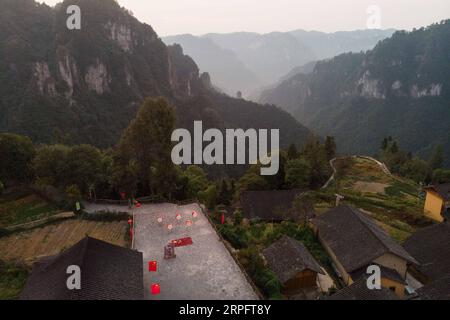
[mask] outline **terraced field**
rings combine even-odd
[[[22,261],[29,265],[39,257],[57,254],[75,244],[87,235],[114,244],[121,246],[127,246],[125,235],[127,231],[127,221],[103,222],[71,219],[57,224],[51,224],[44,227],[13,234],[12,235],[0,238],[0,260],[7,261]]]
[[[421,227],[430,223],[423,216],[423,200],[420,196],[421,189],[419,185],[410,180],[395,176],[386,174],[379,165],[372,161],[364,158],[354,157],[347,158],[337,159],[334,164],[337,172],[334,181],[322,192],[330,199],[334,199],[336,193],[345,196],[343,202],[354,206],[364,210],[367,214],[376,219],[381,227],[385,229],[391,236],[402,243],[416,228]],[[334,205],[334,201],[320,202],[317,205],[317,212],[322,212]]]

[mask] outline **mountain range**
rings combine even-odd
[[[202,71],[207,71],[211,74],[212,82],[226,93],[234,96],[237,91],[242,91],[245,97],[254,97],[261,87],[270,86],[289,73],[296,72],[292,70],[315,61],[334,56],[346,52],[358,52],[372,49],[378,41],[390,36],[395,30],[375,30],[369,29],[356,31],[328,33],[313,31],[296,30],[289,32],[275,32],[263,34],[243,32],[224,34],[218,34],[212,33],[201,36],[194,36],[189,34],[164,37],[163,41],[168,45],[178,43],[184,48],[185,52],[195,60]]]
[[[61,142],[70,144],[87,143],[101,147],[108,147],[115,144],[124,129],[134,117],[142,101],[147,97],[165,96],[176,108],[179,126],[188,127],[196,120],[204,120],[204,127],[226,128],[280,128],[280,145],[285,146],[291,143],[303,144],[310,132],[285,111],[273,106],[263,106],[240,99],[229,98],[213,89],[208,73],[200,73],[196,64],[179,45],[165,46],[151,26],[140,22],[126,9],[113,0],[67,0],[52,7],[29,0],[0,0],[0,132],[12,132],[30,136],[34,141],[46,143]],[[78,5],[82,12],[82,30],[69,30],[66,26],[67,15],[66,10],[69,5]]]
[[[437,145],[443,145],[445,153],[445,159],[450,160],[450,19],[433,25],[410,32],[402,31],[396,32],[393,36],[378,43],[374,49],[364,53],[346,53],[327,60],[317,62],[312,72],[295,74],[261,95],[260,102],[274,104],[288,111],[309,128],[322,135],[332,135],[336,137],[339,149],[343,153],[373,154],[378,151],[381,142],[384,137],[391,136],[405,149],[425,158],[429,156]]]

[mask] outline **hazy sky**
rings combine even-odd
[[[376,5],[381,9],[381,28],[409,29],[424,26],[450,18],[450,0],[119,0],[120,4],[134,12],[138,19],[151,25],[160,36],[184,33],[189,33],[197,35],[212,32],[224,32],[247,31],[265,33],[273,31],[287,31],[295,29],[316,30],[330,32],[344,30],[365,29],[369,15],[366,11],[369,6]],[[38,0],[52,6],[60,0]]]

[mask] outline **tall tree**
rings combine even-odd
[[[79,146],[75,146],[71,148],[67,156],[67,163],[66,163],[68,179],[68,185],[76,185],[82,193],[92,192],[94,196],[97,184],[100,180],[102,165],[102,153],[96,148],[89,145],[81,145]]]
[[[337,149],[334,137],[330,136],[327,136],[325,142],[325,146],[324,144],[325,151],[327,158],[328,161],[332,159],[336,156],[336,151]]]
[[[287,188],[304,188],[308,187],[311,179],[311,169],[308,162],[304,158],[299,159],[289,160],[286,165],[286,175],[285,180]]]
[[[208,186],[208,182],[206,174],[203,169],[198,166],[192,165],[187,168],[183,174],[183,176],[187,178],[187,188],[186,192],[188,198],[192,199],[198,196],[198,192],[205,190]]]
[[[144,102],[139,111],[136,117],[125,131],[119,143],[118,149],[121,154],[122,162],[127,166],[132,160],[136,163],[139,176],[139,180],[143,188],[142,192],[165,197],[170,197],[175,185],[177,177],[171,158],[171,149],[172,147],[171,136],[175,126],[175,113],[174,108],[163,98],[151,99],[147,98]]]
[[[67,161],[70,148],[62,145],[45,145],[37,149],[36,155],[32,162],[34,171],[36,176],[41,183],[58,187],[65,187],[69,185],[67,179],[68,174]]]
[[[33,173],[32,169],[31,162],[35,154],[35,149],[30,138],[23,136],[8,133],[0,134],[0,179],[5,182],[10,181],[29,182],[32,178]]]
[[[429,164],[432,170],[436,170],[437,169],[442,168],[443,162],[444,162],[443,151],[443,146],[441,145],[437,145],[429,161]]]

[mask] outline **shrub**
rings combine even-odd
[[[234,223],[237,225],[241,225],[241,224],[243,220],[243,215],[241,211],[239,210],[237,210],[234,214]]]
[[[244,230],[241,226],[221,225],[220,225],[218,229],[224,239],[231,243],[231,244],[234,248],[239,249],[246,248],[248,245],[247,237]]]

